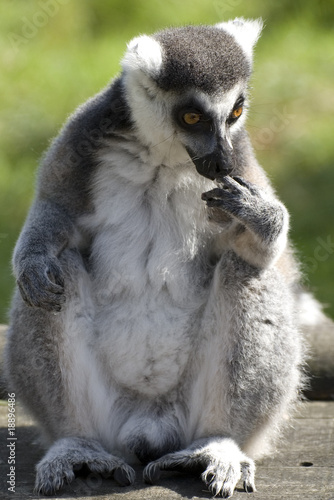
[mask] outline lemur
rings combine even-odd
[[[245,127],[252,62],[252,52],[262,27],[262,21],[237,19],[212,26],[190,26],[173,28],[134,38],[127,46],[120,75],[72,115],[43,158],[39,171],[35,198],[14,251],[13,264],[18,287],[13,300],[6,356],[8,383],[41,426],[48,450],[37,466],[36,491],[50,495],[75,476],[74,470],[85,463],[90,471],[108,474],[121,484],[131,485],[136,477],[132,463],[144,463],[144,479],[148,484],[158,481],[161,470],[196,471],[213,494],[229,498],[241,477],[246,491],[254,491],[255,459],[269,450],[285,416],[295,404],[302,381],[303,343],[297,318],[298,267],[288,240],[289,216],[255,158]]]

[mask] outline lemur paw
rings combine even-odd
[[[226,438],[218,438],[220,439],[200,440],[189,448],[179,452],[168,454],[157,460],[148,464],[144,470],[144,478],[145,482],[152,484],[159,480],[161,470],[172,470],[186,472],[204,471],[200,476],[210,491],[215,496],[220,496],[224,498],[228,498],[232,496],[238,481],[242,477],[245,491],[249,493],[255,491],[255,485],[254,481],[255,467],[254,462],[243,454],[233,440]]]
[[[256,199],[261,199],[261,190],[256,186],[239,177],[234,177],[226,176],[221,179],[222,187],[216,188],[202,194],[202,199],[206,202],[209,207],[219,207],[229,212],[234,215],[238,215],[241,209],[246,205],[252,205]]]
[[[59,312],[65,301],[64,288],[64,278],[58,259],[46,257],[35,257],[26,262],[22,266],[22,270],[18,277],[17,281],[23,300],[29,305],[33,307],[39,307],[48,311]]]
[[[226,462],[219,462],[213,461],[203,473],[201,477],[213,495],[216,496],[220,495],[224,498],[229,498],[232,496],[237,483],[242,475],[244,490],[248,493],[256,491],[255,487],[254,478],[255,467],[253,462],[248,458],[247,460],[239,463]]]
[[[221,179],[222,186],[209,191],[202,194],[202,198],[210,208],[219,208],[236,219],[242,224],[247,227],[255,234],[265,241],[271,242],[278,238],[284,231],[288,224],[288,215],[284,206],[260,188],[240,177],[232,177],[226,176]]]
[[[135,478],[135,471],[121,459],[106,452],[99,443],[93,440],[88,440],[80,438],[63,438],[55,443],[36,467],[37,471],[35,485],[35,491],[42,494],[51,495],[55,493],[63,486],[65,482],[69,483],[73,481],[75,477],[75,470],[79,470],[84,465],[88,468],[90,472],[101,474],[105,477],[112,477],[122,486],[127,486],[133,483]]]

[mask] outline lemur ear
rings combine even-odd
[[[126,53],[122,61],[122,66],[124,70],[140,70],[152,77],[159,73],[162,62],[162,53],[160,44],[155,40],[153,38],[146,35],[142,35],[131,40],[128,44]]]
[[[252,60],[253,48],[257,41],[260,36],[263,26],[263,22],[261,18],[253,20],[246,20],[243,18],[234,18],[236,19],[226,22],[220,23],[215,25],[217,29],[221,29],[231,34],[235,38],[237,42],[242,48],[249,58]]]

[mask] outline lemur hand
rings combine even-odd
[[[40,307],[46,310],[57,312],[61,310],[61,306],[65,302],[64,287],[64,280],[62,271],[59,262],[57,258],[37,254],[39,255],[31,255],[22,265],[22,269],[18,277],[17,281],[22,297],[27,304],[34,307]]]
[[[261,239],[269,242],[274,241],[284,230],[284,226],[287,221],[288,217],[287,211],[283,205],[260,188],[240,177],[234,177],[226,176],[221,179],[222,187],[211,190],[202,194],[202,199],[206,202],[208,207],[216,207],[220,208],[232,216],[249,229]]]

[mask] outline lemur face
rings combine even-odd
[[[245,119],[246,97],[246,88],[237,83],[233,88],[220,96],[207,98],[209,97],[198,91],[196,96],[190,95],[175,106],[173,113],[176,128],[183,144],[199,173],[211,179],[215,179],[233,172],[232,139],[233,133],[240,128]]]
[[[183,146],[199,173],[212,180],[233,172],[233,138],[236,132],[242,128],[246,117],[248,81],[251,73],[251,60],[252,48],[260,33],[261,25],[259,21],[243,22],[243,20],[236,21],[213,26],[193,26],[162,31],[151,37],[145,36],[134,39],[129,45],[128,50],[123,60],[124,80],[134,123],[141,132],[141,139],[152,145],[165,141],[171,137]]]

